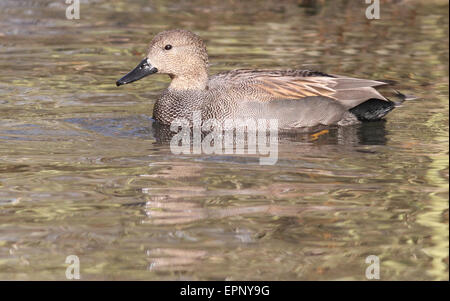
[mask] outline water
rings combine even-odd
[[[378,255],[381,263],[381,280],[448,280],[449,243],[448,212],[448,1],[382,1],[381,20],[369,21],[364,18],[364,1],[319,1],[316,6],[301,5],[304,1],[276,1],[272,3],[225,1],[160,1],[86,0],[81,2],[81,20],[66,20],[64,0],[1,0],[0,5],[0,202],[0,279],[29,280],[65,280],[66,256],[77,255],[80,259],[82,280],[178,280],[308,280],[337,279],[364,280],[367,255]],[[158,32],[170,28],[193,29],[207,41],[212,73],[237,68],[307,68],[365,78],[396,80],[398,91],[419,96],[389,114],[386,121],[341,129],[332,129],[322,135],[306,135],[282,138],[279,147],[279,160],[275,166],[260,166],[255,157],[206,155],[173,155],[167,144],[159,143],[150,119],[155,98],[169,83],[165,76],[153,76],[124,87],[115,88],[115,81],[142,60],[148,41]]]

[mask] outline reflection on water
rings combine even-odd
[[[384,144],[386,140],[385,137],[385,120],[363,123],[345,127],[327,127],[301,128],[293,130],[281,131],[277,133],[279,142],[288,141],[299,141],[322,143],[341,144],[345,145],[352,144]],[[178,131],[172,132],[169,127],[156,123],[152,123],[152,135],[158,144],[167,144],[171,142]],[[244,129],[243,143],[248,147],[248,133]],[[239,136],[234,131],[231,135],[235,147],[238,143],[236,140]],[[209,134],[207,131],[202,134],[202,142],[205,135]],[[191,130],[190,137],[193,142],[193,134]],[[269,144],[270,138],[268,134],[266,140]],[[255,137],[257,133],[251,132]],[[225,136],[226,131],[222,132]]]
[[[192,279],[237,280],[241,279],[304,280],[331,279],[365,279],[365,258],[369,255],[380,256],[382,279],[448,279],[448,1],[382,1],[381,21],[369,21],[364,18],[365,5],[347,1],[280,1],[263,3],[251,1],[158,1],[90,0],[82,1],[80,21],[65,20],[65,3],[55,0],[0,0],[0,227],[0,279],[65,279],[65,257],[75,254],[80,258],[82,279]],[[257,157],[244,155],[172,155],[166,130],[152,124],[152,107],[156,97],[169,81],[165,76],[155,76],[117,90],[115,79],[135,65],[143,57],[147,41],[158,31],[176,27],[194,30],[207,40],[212,73],[235,68],[316,68],[326,72],[395,81],[397,90],[419,96],[391,112],[385,121],[280,135],[277,165],[261,167]]]

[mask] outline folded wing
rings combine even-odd
[[[324,73],[306,70],[288,70],[284,71],[276,70],[253,70],[241,69],[218,74],[211,78],[210,84],[214,87],[214,83],[219,83],[230,82],[230,87],[238,85],[241,90],[242,87],[251,90],[259,101],[273,101],[290,99],[300,101],[304,98],[314,96],[320,96],[332,99],[348,109],[350,109],[372,98],[389,101],[377,91],[375,87],[386,85],[384,82],[333,75],[329,75]]]

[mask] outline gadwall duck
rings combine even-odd
[[[382,118],[395,107],[396,103],[382,96],[375,88],[386,84],[385,82],[347,77],[306,70],[253,70],[245,69],[229,71],[208,76],[208,57],[205,44],[200,37],[187,30],[171,30],[158,33],[150,43],[148,55],[136,68],[116,82],[117,86],[133,82],[155,73],[169,74],[171,81],[169,87],[163,92],[154,105],[153,118],[161,124],[168,125],[176,118],[184,118],[192,121],[193,111],[201,112],[202,121],[214,118],[219,120],[243,118],[270,119],[278,119],[278,125],[280,129],[302,128],[323,125],[346,125],[365,121],[378,120]]]

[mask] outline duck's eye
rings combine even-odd
[[[172,45],[169,44],[164,47],[165,50],[169,50],[172,49]]]

